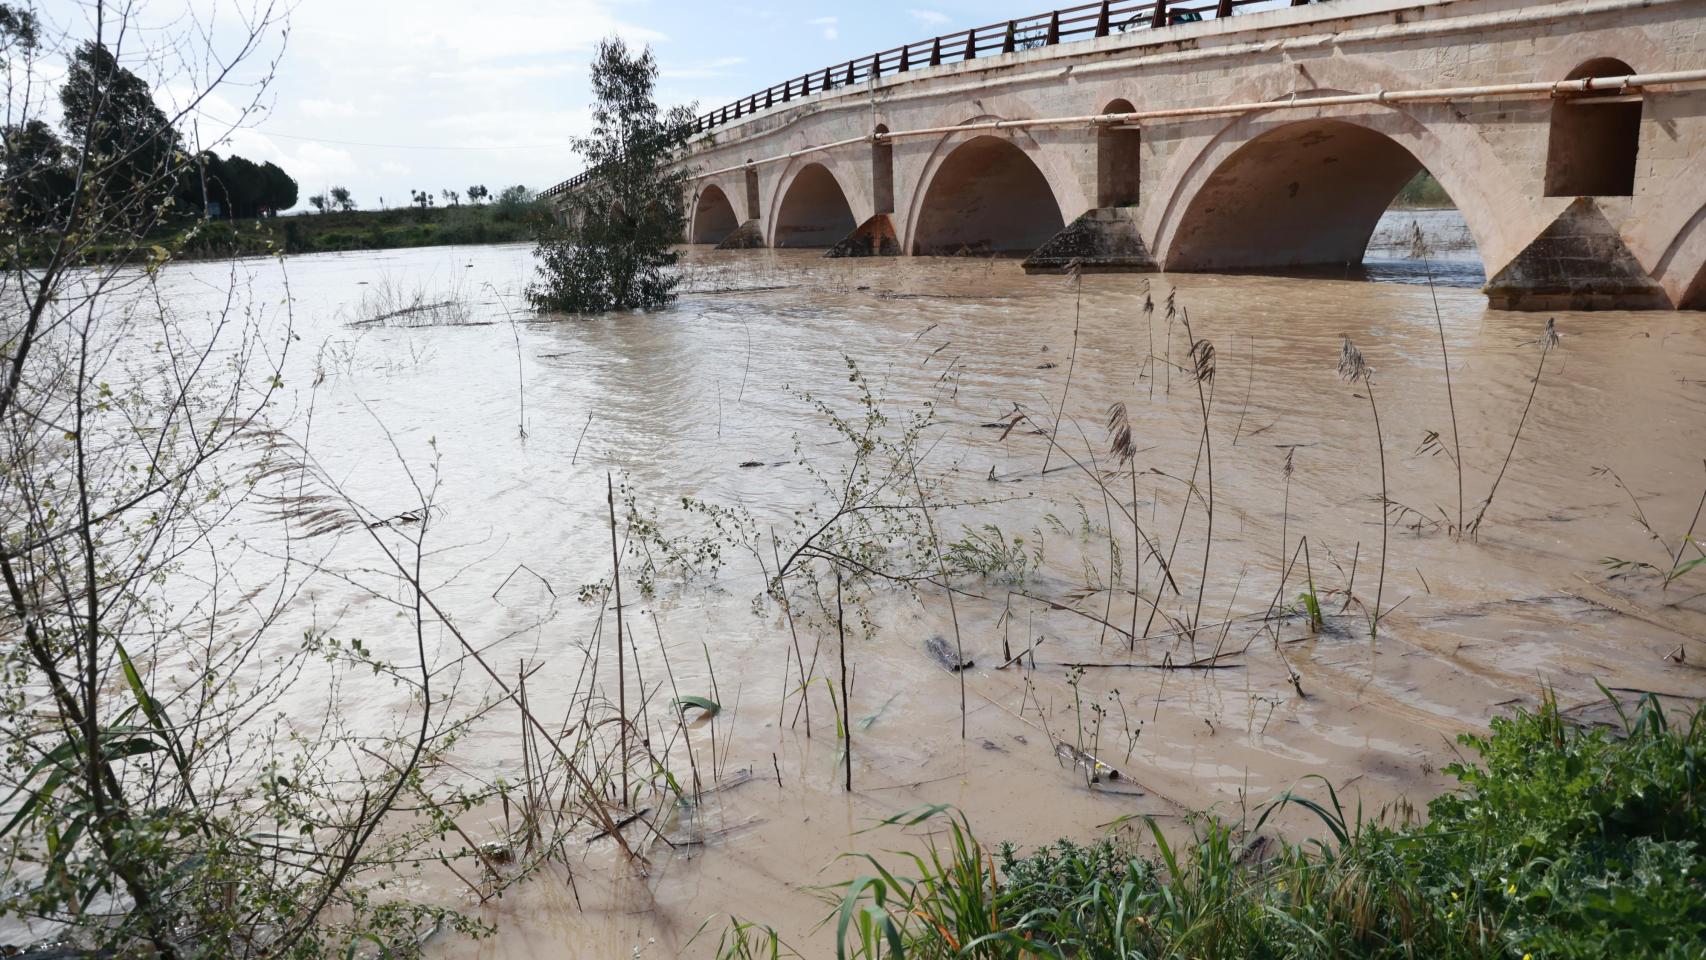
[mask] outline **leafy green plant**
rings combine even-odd
[[[1025,579],[1031,555],[1024,539],[1017,536],[1008,538],[997,524],[986,523],[976,527],[968,527],[961,538],[946,545],[943,558],[955,569],[974,573],[999,582],[1017,583]]]
[[[1699,852],[1706,825],[1699,794],[1706,751],[1706,722],[1698,712],[1675,726],[1655,698],[1645,698],[1632,713],[1611,698],[1623,726],[1617,731],[1574,725],[1549,695],[1537,709],[1497,718],[1489,735],[1461,738],[1482,760],[1449,767],[1461,786],[1430,804],[1428,822],[1418,824],[1403,806],[1372,817],[1346,809],[1330,783],[1302,784],[1267,806],[1252,826],[1196,816],[1188,843],[1175,844],[1151,821],[1147,831],[1155,853],[1144,858],[1131,838],[1108,838],[1081,846],[1064,840],[1022,858],[1009,846],[1000,847],[999,867],[957,812],[925,853],[902,856],[911,875],[898,874],[875,855],[857,857],[871,872],[833,889],[839,958],[943,958],[1351,957],[1386,958],[1699,957],[1706,954],[1706,865]],[[1321,822],[1325,835],[1305,844],[1278,842],[1260,857],[1262,829],[1271,816],[1291,805],[1307,809]],[[884,823],[910,827],[945,813],[938,805]]]

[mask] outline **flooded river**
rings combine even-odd
[[[383,518],[418,509],[414,483],[435,486],[425,579],[459,628],[512,676],[526,667],[534,710],[559,718],[589,694],[587,651],[601,652],[597,691],[615,700],[615,618],[596,586],[612,572],[607,481],[676,537],[708,529],[682,498],[743,512],[776,553],[725,546],[719,568],[663,569],[644,584],[644,542],[624,517],[628,707],[640,737],[675,724],[677,696],[715,697],[722,711],[689,733],[705,798],[694,810],[651,796],[644,868],[582,826],[571,856],[483,906],[456,880],[428,871],[419,891],[497,926],[489,940],[433,939],[433,956],[494,958],[710,955],[728,914],[768,923],[809,956],[830,950],[819,888],[860,872],[839,854],[915,847],[921,830],[870,829],[878,820],[931,803],[958,807],[987,843],[1090,839],[1121,818],[1155,816],[1175,829],[1192,809],[1234,817],[1315,774],[1370,810],[1404,797],[1419,806],[1449,785],[1456,737],[1553,688],[1566,708],[1598,717],[1596,680],[1630,698],[1651,690],[1686,701],[1706,693],[1706,569],[1664,587],[1652,573],[1611,571],[1607,556],[1670,568],[1706,485],[1706,316],[1695,313],[1556,314],[1561,343],[1541,360],[1542,315],[1487,311],[1474,258],[1443,243],[1435,263],[1385,251],[1364,281],[1199,275],[1027,277],[1013,260],[825,260],[811,252],[688,252],[681,299],[658,313],[541,322],[520,306],[532,261],[527,247],[444,248],[245,262],[258,301],[293,299],[295,336],[279,417],[347,491]],[[874,470],[872,482],[916,535],[918,521],[989,571],[953,577],[951,595],[901,555],[886,559],[912,586],[860,579],[847,618],[853,791],[836,731],[841,679],[832,579],[796,586],[794,617],[761,594],[804,517],[827,516],[854,456],[823,410],[865,423],[853,369],[868,383],[892,439],[917,415],[916,473]],[[294,614],[390,652],[410,649],[391,602],[327,577],[297,599]],[[455,748],[458,767],[471,778],[522,777],[516,712],[497,708]],[[165,284],[182,305],[221,298],[228,265],[173,267]],[[381,723],[408,698],[382,685],[350,700],[352,721]],[[1510,455],[1476,537],[1458,537],[1457,446],[1463,462],[1462,513],[1472,520]],[[1373,367],[1372,386],[1338,376],[1344,336]],[[488,805],[460,820],[475,839],[495,838],[503,815]],[[1108,435],[1115,403],[1131,432],[1129,461],[1116,455]],[[447,307],[366,323],[413,298]],[[1457,445],[1442,369],[1442,327],[1455,391]],[[1301,596],[1312,582],[1325,619],[1313,631]],[[1121,772],[1088,783],[1085,753]],[[458,696],[471,703],[490,691],[471,673]],[[821,550],[852,555],[870,544],[838,541]],[[807,661],[809,712],[793,650]]]

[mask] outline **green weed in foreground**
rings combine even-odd
[[[1192,841],[1175,850],[1151,823],[1155,855],[1143,858],[1131,840],[1106,839],[1084,847],[1064,841],[1022,858],[1005,848],[994,854],[980,845],[962,816],[948,814],[945,834],[923,855],[909,855],[900,874],[875,857],[862,857],[872,872],[839,888],[833,923],[841,958],[1051,957],[1092,958],[1509,958],[1706,957],[1706,870],[1698,847],[1706,831],[1701,795],[1706,725],[1699,712],[1674,727],[1657,702],[1645,699],[1617,732],[1572,725],[1549,699],[1538,710],[1495,719],[1490,736],[1461,738],[1480,755],[1480,764],[1451,766],[1462,786],[1430,803],[1427,824],[1347,816],[1330,786],[1285,795],[1268,807],[1247,834],[1238,826],[1200,818]],[[1322,818],[1326,837],[1305,845],[1278,843],[1265,852],[1250,842],[1273,812],[1289,803],[1305,806]],[[944,813],[933,808],[890,823],[915,824]]]

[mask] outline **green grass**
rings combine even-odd
[[[180,254],[186,259],[284,253],[316,253],[447,245],[469,245],[532,241],[536,226],[549,216],[537,205],[507,205],[495,203],[486,205],[319,214],[240,221],[214,221],[191,231],[188,224],[181,224],[168,236],[178,242]]]
[[[1190,841],[1174,846],[1149,822],[1144,854],[1131,834],[1083,845],[1064,841],[1022,857],[1010,848],[986,849],[963,817],[938,807],[889,821],[900,826],[946,820],[925,854],[859,858],[864,875],[835,889],[834,926],[840,958],[1490,958],[1706,957],[1706,867],[1698,850],[1706,829],[1700,788],[1706,772],[1706,723],[1698,712],[1675,724],[1652,699],[1625,714],[1618,730],[1573,725],[1550,699],[1537,710],[1495,719],[1490,737],[1462,737],[1481,762],[1449,767],[1461,786],[1430,803],[1425,824],[1401,814],[1367,818],[1346,812],[1329,784],[1311,777],[1264,809],[1249,826],[1196,817]],[[1324,838],[1306,843],[1254,843],[1272,812],[1297,805],[1319,816]],[[721,956],[744,957],[739,941],[725,940]]]
[[[1420,171],[1402,187],[1392,203],[1393,207],[1404,209],[1433,209],[1454,208],[1456,204],[1436,179],[1425,169]]]

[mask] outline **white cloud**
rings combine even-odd
[[[185,138],[220,152],[278,164],[299,181],[302,199],[341,183],[365,205],[406,202],[408,189],[464,189],[468,183],[548,185],[579,171],[584,161],[570,150],[570,139],[591,129],[587,75],[599,39],[616,34],[636,48],[649,43],[660,56],[659,102],[665,106],[692,101],[715,106],[774,80],[770,43],[813,36],[839,40],[839,16],[801,22],[801,15],[752,0],[736,16],[728,6],[659,4],[646,0],[294,0],[289,0],[291,29],[287,45],[277,31],[217,95],[204,100],[184,125]],[[211,24],[220,55],[231,53],[238,22],[222,13],[229,0],[141,0],[147,27],[128,46],[137,69],[159,83],[143,53]],[[46,0],[43,14],[86,36],[95,5],[71,0]],[[174,74],[157,95],[170,112],[188,103],[207,67]],[[40,66],[50,73],[62,69],[63,57],[44,57]],[[284,49],[275,74],[270,66],[282,43]],[[57,112],[57,102],[47,97],[43,106]]]
[[[806,21],[809,25],[822,27],[822,38],[827,41],[833,41],[838,39],[838,18],[834,16],[828,16],[813,19]]]
[[[310,182],[317,178],[324,180],[335,180],[361,174],[365,172],[349,151],[344,148],[315,143],[304,143],[297,146],[291,161],[300,175],[299,180]]]
[[[309,98],[298,101],[297,106],[300,112],[307,117],[319,119],[330,118],[348,118],[360,115],[361,111],[351,102]]]
[[[304,0],[293,16],[301,34],[315,43],[341,48],[341,55],[367,62],[443,63],[517,59],[590,50],[600,38],[615,34],[634,44],[665,40],[664,34],[621,21],[607,4],[591,0],[564,0],[546,5],[526,0],[483,0],[477,7],[462,0],[417,0],[411,3],[350,3],[339,0]]]
[[[911,8],[907,11],[909,15],[923,24],[932,26],[948,23],[950,18],[946,15],[936,10]]]

